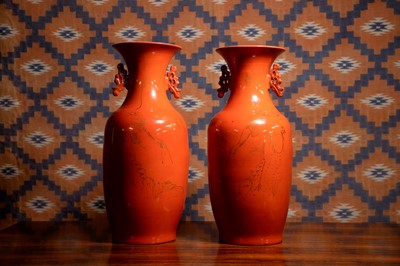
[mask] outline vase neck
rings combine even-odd
[[[166,77],[166,71],[169,63],[174,55],[180,48],[179,46],[161,43],[143,42],[136,43],[121,43],[113,46],[121,55],[126,63],[129,75],[128,82],[126,86],[128,93],[123,105],[132,104],[137,107],[145,106],[147,102],[152,102],[167,101],[166,91],[168,88],[168,83]]]
[[[270,81],[269,72],[272,64],[278,55],[282,53],[284,49],[279,47],[265,46],[237,46],[233,47],[225,47],[217,49],[217,52],[224,58],[228,65],[230,72],[229,86],[231,93],[227,105],[228,108],[233,105],[237,108],[249,109],[245,106],[251,105],[253,110],[265,110],[266,107],[273,105],[269,91],[270,85]]]
[[[265,108],[273,105],[269,91],[270,86],[269,83],[269,79],[267,75],[267,71],[252,71],[252,68],[244,68],[239,71],[233,74],[236,76],[231,76],[231,85],[230,83],[231,92],[227,103],[227,107],[235,106],[235,109],[239,108],[248,109],[249,104],[252,110],[264,110]]]
[[[128,92],[122,106],[129,106],[134,108],[149,107],[159,107],[158,104],[162,104],[164,102],[168,102],[168,98],[166,94],[166,89],[167,83],[161,82],[165,80],[153,79],[144,79],[140,78],[136,80],[131,82],[127,86]]]

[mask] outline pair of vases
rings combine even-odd
[[[127,65],[127,71],[122,65],[118,65],[118,73],[115,77],[114,96],[125,88],[129,91],[122,105],[107,121],[104,138],[103,175],[106,208],[111,227],[113,243],[154,244],[176,240],[176,233],[184,206],[188,178],[189,158],[188,131],[182,116],[172,107],[166,94],[167,88],[177,97],[181,96],[174,65],[166,72],[169,62],[180,47],[176,45],[150,42],[117,43],[114,47],[123,57]],[[230,46],[215,50],[226,60],[228,67],[221,66],[222,73],[219,83],[218,96],[222,97],[227,90],[231,90],[227,104],[211,121],[208,128],[208,177],[211,203],[221,242],[236,244],[259,245],[280,243],[287,215],[290,192],[292,161],[292,140],[289,122],[273,105],[268,90],[273,89],[278,96],[282,96],[281,80],[276,63],[270,71],[273,62],[285,49],[271,46]]]

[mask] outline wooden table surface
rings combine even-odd
[[[284,240],[282,244],[267,246],[243,246],[218,243],[218,231],[214,222],[182,222],[179,227],[177,240],[169,243],[154,245],[136,245],[112,244],[109,228],[106,222],[91,222],[30,222],[20,223],[0,231],[0,265],[136,265],[140,264],[155,265],[216,265],[220,264],[239,265],[245,264],[256,265],[400,265],[400,225],[378,224],[344,224],[322,223],[287,223],[284,234]]]

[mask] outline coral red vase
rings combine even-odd
[[[226,91],[231,90],[226,106],[211,120],[208,130],[208,160],[210,196],[214,216],[219,232],[220,241],[225,243],[249,245],[263,245],[280,243],[287,215],[290,193],[292,166],[292,141],[290,125],[288,121],[275,107],[268,91],[273,90],[278,96],[282,96],[283,90],[280,86],[281,80],[278,64],[274,64],[270,71],[271,65],[278,55],[284,52],[284,48],[267,46],[234,46],[220,48],[216,50],[227,62],[229,69],[225,66],[221,66],[222,74],[219,83],[221,87],[218,91],[219,98],[223,96]]]
[[[112,114],[108,120],[105,128],[103,158],[103,179],[106,208],[112,232],[112,241],[116,243],[141,244],[154,244],[172,241],[176,239],[176,232],[184,206],[187,185],[189,156],[187,127],[182,117],[171,105],[166,94],[168,88],[176,97],[180,97],[180,90],[176,87],[179,83],[175,73],[176,68],[172,66],[167,73],[168,64],[176,52],[180,50],[179,46],[169,44],[148,42],[133,42],[131,43],[120,43],[113,46],[123,57],[127,65],[127,71],[122,64],[118,64],[118,72],[115,77],[114,95],[118,95],[124,89],[128,90],[125,100],[120,108]]]

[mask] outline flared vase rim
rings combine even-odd
[[[183,48],[180,46],[175,44],[163,42],[162,42],[144,41],[130,41],[126,42],[123,42],[115,43],[111,46],[114,48],[118,46],[125,45],[133,44],[136,45],[152,45],[169,47],[173,47],[180,50]]]
[[[238,49],[247,48],[260,49],[258,48],[265,49],[274,49],[281,50],[282,52],[287,50],[284,47],[268,45],[233,45],[231,46],[226,46],[217,48],[216,51],[220,50],[231,49]]]

